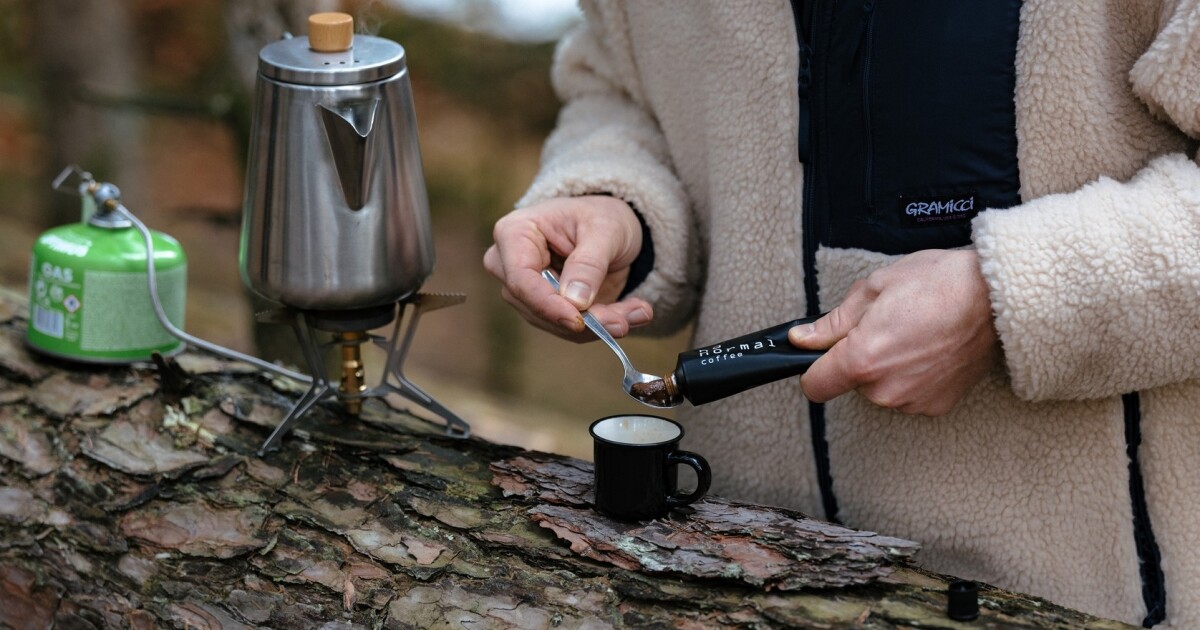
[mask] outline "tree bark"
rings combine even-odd
[[[910,566],[916,543],[819,522],[794,512],[711,497],[666,518],[636,525],[614,522],[590,510],[590,463],[481,441],[446,438],[437,425],[373,399],[356,419],[333,403],[317,405],[276,452],[260,458],[253,453],[297,396],[297,388],[241,365],[188,351],[159,370],[147,365],[97,368],[52,361],[29,354],[23,343],[26,312],[18,294],[0,290],[0,628],[246,628],[413,628],[796,627],[839,628],[962,627],[945,616],[948,578]],[[1045,601],[981,585],[979,627],[1124,628],[1123,624],[1090,617]]]

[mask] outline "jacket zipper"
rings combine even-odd
[[[813,208],[816,150],[813,140],[812,119],[813,102],[812,98],[813,60],[816,21],[812,16],[816,13],[818,0],[791,0],[799,50],[799,68],[797,87],[799,108],[798,123],[798,158],[803,166],[804,176],[802,196],[802,260],[806,301],[806,315],[812,317],[820,314],[818,285],[816,280],[815,255],[818,244],[816,223]]]
[[[812,85],[814,77],[813,69],[817,16],[821,7],[818,0],[791,0],[799,50],[799,70],[797,84],[799,109],[798,122],[798,158],[803,165],[804,173],[802,200],[802,258],[807,316],[814,317],[820,314],[819,293],[816,270],[815,254],[819,243],[817,221],[814,207],[816,162],[819,146],[814,142]],[[825,405],[809,402],[810,436],[822,506],[827,520],[838,524],[838,506],[833,490],[824,409]]]
[[[863,69],[862,82],[864,129],[865,155],[865,175],[864,188],[865,206],[869,217],[873,212],[873,162],[872,123],[870,107],[870,82],[873,45],[873,35],[875,20],[875,8],[877,0],[867,0],[863,6],[866,16]]]

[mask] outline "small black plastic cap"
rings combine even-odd
[[[948,603],[947,614],[950,619],[958,621],[970,621],[976,619],[979,613],[978,587],[975,582],[964,580],[955,580],[948,585]]]

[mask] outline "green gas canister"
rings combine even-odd
[[[77,189],[83,200],[83,222],[58,227],[41,234],[32,248],[29,283],[30,309],[27,342],[32,349],[54,357],[91,363],[118,364],[150,360],[153,353],[169,355],[182,350],[185,343],[168,332],[157,319],[149,291],[147,273],[147,251],[143,237],[128,218],[113,210],[119,205],[119,190],[111,184],[95,182],[87,173],[76,171],[82,180]],[[168,320],[177,327],[183,326],[186,298],[186,255],[178,242],[166,234],[151,231],[158,298]],[[63,175],[54,184],[61,189]]]

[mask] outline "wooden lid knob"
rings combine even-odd
[[[316,13],[309,17],[309,41],[311,49],[318,52],[343,52],[348,50],[352,47],[353,37],[353,19],[349,14],[337,12]]]

